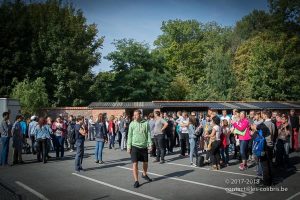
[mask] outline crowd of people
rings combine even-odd
[[[142,177],[151,182],[147,174],[148,162],[148,154],[154,158],[152,162],[164,164],[166,155],[174,154],[174,148],[178,147],[179,156],[189,158],[190,165],[200,167],[206,164],[211,164],[212,170],[219,170],[230,165],[231,158],[240,160],[239,170],[247,170],[250,165],[256,166],[257,175],[261,176],[265,185],[272,185],[272,167],[277,167],[281,169],[288,169],[292,166],[289,161],[290,152],[299,150],[298,138],[299,124],[299,117],[295,115],[295,110],[291,110],[289,114],[266,110],[245,112],[234,109],[230,116],[225,109],[220,116],[217,111],[208,110],[206,114],[193,112],[162,113],[159,111],[155,111],[147,116],[142,117],[140,110],[136,110],[132,118],[124,113],[120,116],[107,116],[101,112],[95,121],[92,115],[88,118],[81,116],[75,117],[71,115],[67,117],[60,115],[54,120],[50,117],[41,117],[33,116],[26,121],[22,115],[17,116],[14,123],[9,122],[9,113],[4,111],[0,129],[2,144],[0,166],[8,166],[8,160],[9,142],[12,137],[13,157],[13,165],[25,163],[22,159],[22,153],[32,153],[36,155],[39,162],[46,163],[50,157],[49,152],[54,151],[56,159],[64,159],[65,150],[72,152],[76,149],[75,164],[76,173],[81,171],[84,152],[84,140],[95,141],[95,152],[94,159],[97,164],[103,164],[103,150],[106,143],[109,149],[116,149],[116,143],[121,151],[127,150],[131,155],[135,182],[134,187],[138,187],[138,160],[143,162],[143,172]]]

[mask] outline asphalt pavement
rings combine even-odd
[[[132,167],[129,155],[126,151],[121,151],[116,144],[117,149],[108,149],[106,144],[104,151],[103,158],[105,163],[101,165],[94,163],[94,141],[87,141],[85,145],[85,157],[83,163],[84,172],[79,173],[75,173],[74,166],[74,159],[75,153],[65,152],[65,158],[61,160],[57,160],[53,157],[45,164],[36,162],[36,156],[29,154],[23,154],[23,159],[26,164],[0,168],[0,200],[13,199],[26,199],[30,200],[39,199],[62,200],[73,199],[88,200],[111,199],[121,200],[130,199],[150,199],[154,200],[159,199],[186,199],[190,200],[197,199],[241,199],[248,200],[252,199],[293,200],[300,199],[300,169],[300,153],[295,153],[291,154],[291,161],[295,168],[287,171],[276,169],[274,177],[276,184],[270,188],[262,187],[258,184],[259,180],[256,176],[255,167],[250,168],[245,171],[238,170],[238,161],[232,161],[230,166],[218,171],[212,171],[209,166],[199,167],[189,166],[189,157],[181,158],[177,153],[166,156],[166,163],[162,164],[156,163],[152,163],[153,159],[149,157],[149,170],[148,175],[154,180],[149,183],[140,178],[140,187],[135,189],[133,186]],[[54,152],[49,155],[55,157]],[[142,166],[140,162],[140,171]]]

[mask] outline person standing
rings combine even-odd
[[[70,115],[68,121],[67,132],[68,132],[67,136],[68,134],[68,138],[70,146],[70,152],[73,152],[74,151],[75,139],[75,126],[76,122],[73,116],[74,115]]]
[[[12,126],[9,120],[9,112],[3,112],[3,120],[1,123],[0,129],[1,137],[2,148],[1,153],[0,166],[8,166],[8,161],[9,147],[9,143],[11,135],[11,130]]]
[[[88,122],[88,135],[89,141],[95,140],[94,135],[95,127],[95,123],[93,119],[93,116],[90,116],[90,118]]]
[[[189,152],[189,141],[188,128],[189,122],[188,113],[183,111],[181,119],[180,117],[179,120],[179,124],[181,132],[180,135],[181,154],[181,156],[185,156],[185,153],[188,152]]]
[[[121,151],[123,151],[126,147],[126,130],[125,132],[126,125],[126,120],[125,122],[126,118],[125,120],[126,117],[124,112],[123,116],[120,117],[119,130],[119,131],[121,135]]]
[[[292,151],[296,151],[299,150],[299,143],[298,139],[299,131],[299,117],[295,115],[295,110],[293,109],[291,110],[290,111],[289,122],[290,126],[291,138],[291,145]]]
[[[38,123],[38,124],[35,129],[35,136],[37,144],[37,158],[38,162],[41,162],[41,156],[42,158],[43,163],[46,163],[47,161],[47,147],[47,140],[50,139],[50,134],[49,130],[50,130],[46,124],[46,122],[44,118],[42,117],[40,117]]]
[[[209,139],[211,144],[210,155],[211,158],[210,159],[212,163],[212,170],[220,170],[220,138],[221,132],[220,123],[220,119],[218,116],[214,116],[213,118],[212,116],[212,131],[210,135],[209,134]]]
[[[84,144],[85,138],[87,134],[87,133],[86,129],[84,125],[84,121],[82,116],[78,116],[76,120],[75,130],[76,148],[75,165],[75,170],[78,174],[81,171],[83,171],[82,165],[84,153]]]
[[[28,133],[31,140],[31,144],[32,152],[35,156],[36,152],[34,147],[35,143],[35,137],[34,130],[38,123],[37,122],[37,117],[35,116],[33,116],[29,119],[31,119],[31,122],[29,124]]]
[[[147,173],[148,167],[148,151],[147,147],[151,150],[152,141],[151,140],[151,135],[149,125],[147,121],[143,120],[142,121],[141,111],[139,110],[135,110],[134,113],[134,121],[130,123],[129,127],[127,143],[127,152],[130,153],[132,162],[133,164],[133,175],[135,183],[134,184],[134,188],[138,188],[139,186],[138,175],[138,161],[143,162],[143,169],[142,178],[143,178],[149,182],[153,180],[148,177]]]
[[[105,121],[102,113],[101,112],[98,116],[98,119],[96,123],[95,124],[95,138],[96,142],[95,153],[95,162],[101,164],[103,164],[104,163],[102,158],[103,150],[106,138],[107,138],[107,133]]]
[[[165,154],[165,134],[164,132],[167,127],[168,127],[168,123],[161,117],[161,115],[160,111],[155,111],[154,114],[155,119],[154,134],[155,144],[157,149],[156,152],[156,160],[153,161],[155,162],[159,162],[162,164],[166,161],[164,160]]]
[[[233,129],[237,129],[238,131],[245,132],[244,135],[239,135],[240,147],[240,153],[242,160],[242,162],[239,167],[240,170],[245,170],[248,168],[247,161],[247,157],[248,145],[250,138],[251,140],[250,131],[250,126],[249,121],[246,117],[246,115],[244,111],[240,112],[240,120],[237,122],[233,123]]]
[[[156,157],[156,148],[155,143],[154,132],[155,124],[154,113],[150,113],[149,116],[149,121],[148,121],[150,129],[151,137],[152,145],[151,149],[152,149],[151,153],[151,157]]]
[[[108,124],[108,128],[109,144],[109,149],[112,149],[112,147],[115,148],[115,143],[116,127],[114,121],[114,116],[112,116],[114,115],[110,116]]]
[[[60,158],[59,157],[59,153],[61,153],[61,158],[65,157],[64,156],[64,145],[65,135],[66,127],[64,122],[63,122],[61,117],[58,117],[54,123],[52,125],[52,129],[54,133],[55,137],[55,141],[56,145],[55,144],[56,152],[56,159]]]
[[[193,118],[189,118],[189,124],[188,128],[189,134],[190,152],[189,151],[190,158],[190,162],[191,166],[195,166],[197,165],[193,163],[193,156],[195,152],[196,158],[198,157],[198,153],[199,152],[195,151],[196,142],[195,138],[196,138],[195,132],[196,124],[196,119],[192,117]]]
[[[23,140],[22,131],[20,123],[21,119],[22,121],[22,117],[21,115],[17,115],[16,117],[16,121],[14,123],[12,128],[13,150],[13,165],[18,164],[18,163],[22,164],[24,163],[22,159],[22,150]]]

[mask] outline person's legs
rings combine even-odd
[[[197,158],[198,154],[198,145],[199,137],[195,137],[197,138],[194,138],[195,143],[194,148],[194,153]]]
[[[195,145],[195,141],[192,137],[190,140],[189,138],[190,146],[190,150],[189,154],[190,158],[190,162],[192,165],[193,161],[193,156],[195,148],[194,149]]]
[[[284,161],[288,167],[290,166],[289,159],[289,142],[288,141],[284,141]]]
[[[226,164],[225,159],[226,161],[225,154],[225,148],[222,148],[220,149],[221,159],[223,162],[224,163]]]
[[[103,161],[102,155],[103,155],[104,141],[100,141],[99,146],[99,158],[98,156],[99,160],[99,161]]]
[[[61,154],[62,159],[64,156],[64,144],[65,138],[64,137],[60,137],[60,142],[59,140],[60,145],[59,145],[61,149],[60,148]]]
[[[133,165],[133,176],[135,181],[138,181],[138,162],[134,162]]]
[[[243,170],[246,166],[247,168],[247,153],[246,153],[248,146],[248,141],[244,140],[240,140],[240,153],[242,160],[242,164],[241,162],[240,169]]]
[[[36,153],[37,157],[38,162],[41,162],[41,158],[42,144],[41,140],[37,140],[37,149],[36,147],[37,155]]]
[[[82,171],[82,165],[84,154],[84,140],[82,140],[81,143],[81,148],[80,161],[80,168]]]
[[[18,153],[17,155],[18,151],[17,153],[17,148],[14,147],[13,150],[13,164],[17,164],[18,162]]]
[[[159,136],[158,134],[158,142],[160,151],[160,155],[161,161],[164,161],[165,157],[165,136],[164,134],[160,134]]]
[[[159,139],[158,136],[154,136],[154,138],[156,149],[156,161],[160,161],[161,151],[159,143]]]
[[[76,148],[75,163],[75,169],[76,171],[80,171],[80,159],[79,158],[81,149],[80,148],[80,140],[77,140],[76,143]]]
[[[229,146],[228,144],[225,148],[225,164],[227,164],[228,166],[229,162]]]
[[[95,152],[95,161],[98,162],[99,160],[100,145],[100,141],[96,141]]]
[[[36,152],[34,147],[35,143],[35,137],[36,136],[32,135],[30,136],[31,142],[32,146],[31,144],[32,152],[34,155]]]
[[[47,154],[46,151],[47,153],[46,148],[46,139],[42,140],[42,158],[44,163],[46,163],[47,162],[46,157]]]
[[[60,147],[59,140],[60,136],[55,136],[55,144],[56,158],[60,157],[59,156],[59,151]]]
[[[184,133],[185,142],[186,146],[186,148],[185,153],[186,151],[189,155],[190,150],[189,137],[188,133]]]
[[[125,144],[125,132],[122,132],[121,135],[121,150],[124,150]]]
[[[148,166],[148,162],[143,162],[143,175],[146,176],[147,174]]]
[[[8,152],[7,154],[9,147],[9,137],[1,137],[2,148],[1,155],[1,161],[0,165],[7,165],[8,163]]]

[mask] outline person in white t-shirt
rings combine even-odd
[[[183,112],[182,115],[182,117],[179,122],[179,126],[181,127],[180,139],[181,151],[181,156],[185,156],[185,153],[188,152],[189,152],[189,136],[188,132],[189,133],[188,129],[189,123],[188,113],[187,112]]]

